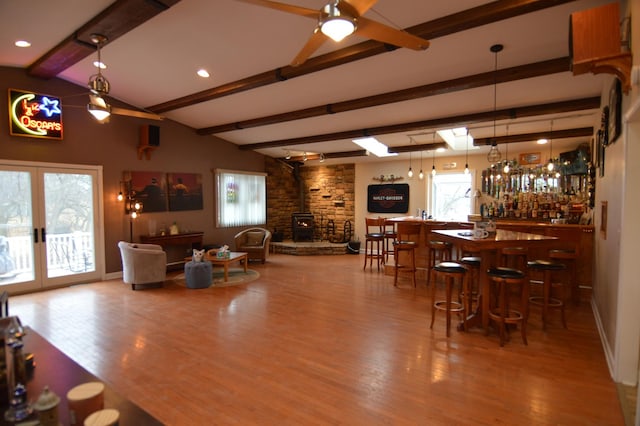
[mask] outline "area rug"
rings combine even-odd
[[[249,268],[245,274],[244,268],[240,267],[238,268],[229,268],[229,278],[227,282],[224,282],[224,272],[222,268],[213,268],[212,273],[213,283],[209,288],[227,287],[245,284],[257,280],[261,275],[256,271]],[[179,286],[186,287],[186,282],[184,273],[180,273],[169,279]]]

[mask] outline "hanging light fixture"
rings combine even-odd
[[[431,174],[434,178],[436,176],[435,159],[435,149],[432,149],[432,169]],[[433,138],[433,143],[435,143],[435,133],[434,131]]]
[[[467,127],[466,138],[466,145],[465,164],[464,174],[469,174],[470,172],[468,165],[468,159],[469,139],[469,130]]]
[[[91,92],[90,97],[90,101],[87,105],[87,109],[95,119],[101,122],[110,116],[111,112],[111,106],[104,100],[103,96],[109,93],[110,85],[108,81],[101,73],[101,46],[107,41],[107,37],[99,34],[91,34],[91,41],[97,46],[98,64],[98,72],[89,78],[88,86]]]
[[[503,169],[503,173],[508,174],[510,170],[510,162],[508,154],[508,142],[506,143],[505,152],[505,159],[506,157],[505,164]],[[509,132],[508,128],[509,128],[507,124],[506,130],[506,134],[508,137]]]
[[[549,147],[550,151],[549,156],[549,161],[547,167],[548,171],[551,172],[554,170],[553,156],[552,151],[552,144],[553,120],[551,120],[551,130],[549,140]]]
[[[327,16],[319,20],[319,28],[322,33],[337,42],[339,42],[356,30],[356,22],[355,18],[340,10],[339,6],[340,0],[336,0],[324,6],[323,11]]]
[[[424,177],[424,175],[422,165],[422,160],[423,158],[422,151],[420,151],[420,167],[419,178],[421,181]]]
[[[408,177],[411,178],[412,178],[414,173],[413,172],[411,165],[411,150],[410,153],[410,166],[408,172]],[[410,145],[413,141],[413,140],[410,136]]]
[[[488,161],[493,164],[498,163],[501,159],[501,154],[497,147],[496,139],[496,121],[497,99],[497,72],[498,62],[497,64],[498,52],[503,51],[503,45],[499,44],[495,44],[490,47],[490,51],[494,53],[494,111],[493,134],[493,138],[490,150],[487,156]]]

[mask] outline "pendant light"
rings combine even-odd
[[[508,174],[510,170],[510,163],[508,153],[508,141],[505,145],[505,159],[506,157],[505,164],[503,169],[503,173]],[[506,131],[506,135],[507,137],[509,133],[508,126],[507,124]]]
[[[111,114],[111,107],[103,97],[109,93],[110,87],[109,81],[102,75],[101,70],[104,65],[101,60],[101,46],[107,42],[107,37],[99,34],[91,34],[91,41],[96,45],[97,53],[97,64],[98,72],[90,77],[88,84],[91,93],[89,96],[90,100],[86,107],[88,111],[98,122],[104,122]]]
[[[431,174],[434,178],[436,176],[437,172],[436,173],[435,162],[435,149],[432,149],[432,169]],[[435,145],[435,133],[434,131],[433,138],[433,142]]]
[[[468,165],[468,159],[469,139],[469,130],[467,127],[466,138],[466,147],[465,162],[465,166],[464,173],[468,175],[470,172]]]
[[[552,139],[553,125],[553,120],[551,120],[551,128],[549,140],[549,147],[550,151],[549,156],[549,161],[547,167],[547,168],[549,172],[553,172],[554,168],[553,158],[552,149],[552,143],[553,137]]]
[[[498,53],[503,50],[503,45],[499,44],[495,44],[490,47],[490,51],[494,53],[494,113],[493,134],[493,138],[490,150],[487,156],[488,161],[493,164],[498,163],[501,159],[501,154],[497,147],[496,139],[496,121],[497,99],[497,72],[498,62],[497,64]]]
[[[420,151],[420,167],[419,178],[421,181],[424,177],[424,175],[422,165],[422,157],[423,159],[422,151]]]
[[[411,165],[411,157],[412,155],[410,150],[410,166],[408,172],[408,177],[411,178],[412,178],[414,173],[413,172]],[[411,137],[410,136],[410,145],[413,141]]]

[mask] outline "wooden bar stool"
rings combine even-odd
[[[532,296],[529,300],[531,304],[534,304],[542,307],[542,313],[543,329],[546,329],[546,327],[548,316],[548,310],[551,308],[560,309],[562,321],[564,328],[567,328],[565,313],[565,305],[561,297],[559,298],[555,298],[551,296],[552,285],[552,274],[559,271],[563,271],[567,268],[564,264],[545,260],[528,261],[528,269],[534,271],[539,271],[543,273],[543,296]],[[560,285],[562,290],[564,289],[562,285]]]
[[[393,244],[398,237],[396,229],[396,223],[393,221],[385,219],[383,226],[384,242],[383,254],[384,256],[384,263],[388,262],[389,253],[395,254],[395,249],[393,246]],[[398,261],[397,260],[394,256],[394,261]],[[391,242],[391,251],[389,246]]]
[[[435,267],[438,263],[448,261],[452,259],[452,244],[448,242],[439,241],[433,240],[428,241],[429,257],[429,262],[427,274],[427,287],[431,281],[431,276],[433,275]]]
[[[373,261],[376,260],[378,271],[380,270],[380,264],[383,263],[383,249],[384,237],[383,230],[384,218],[365,218],[366,231],[365,238],[365,254],[364,269],[366,269],[368,259],[370,268],[372,268]],[[374,250],[374,245],[375,247],[375,253]]]
[[[415,252],[418,242],[420,232],[422,224],[418,223],[410,223],[400,222],[397,226],[397,239],[393,242],[395,267],[394,286],[397,286],[399,269],[401,269],[412,274],[412,279],[414,287],[416,287],[416,267]],[[401,252],[405,252],[408,257],[407,264],[401,264]]]
[[[460,263],[467,268],[468,280],[468,294],[464,292],[461,296],[468,307],[469,313],[473,308],[473,301],[478,299],[480,288],[480,274],[481,258],[477,256],[465,256],[460,259]]]
[[[529,289],[527,282],[525,273],[518,269],[503,267],[490,268],[487,272],[491,285],[491,290],[496,292],[497,300],[495,303],[490,299],[489,319],[497,323],[500,337],[500,346],[504,346],[507,333],[507,324],[512,324],[519,325],[523,342],[526,346],[528,343],[526,337],[526,325],[528,317]],[[511,288],[515,288],[519,290],[521,298],[521,302],[520,310],[512,309],[510,305],[510,300]],[[487,328],[486,332],[488,335],[489,331]]]
[[[578,306],[580,302],[580,290],[577,278],[577,269],[576,264],[579,257],[579,252],[577,248],[575,249],[558,249],[550,250],[548,254],[550,260],[562,262],[567,266],[568,276],[568,284],[571,291],[571,298],[574,304]]]
[[[453,288],[457,279],[460,283],[460,291],[468,295],[468,282],[466,272],[466,268],[460,264],[455,262],[441,262],[434,266],[433,272],[438,276],[442,276],[444,280],[445,290],[445,300],[436,300],[436,282],[434,282],[431,291],[432,303],[432,317],[430,327],[432,330],[434,324],[435,316],[437,310],[442,310],[446,312],[446,337],[450,336],[451,313],[455,312],[463,315],[463,329],[466,329],[466,320],[468,316],[468,306],[463,302],[452,301],[452,294]]]
[[[507,247],[501,248],[499,253],[500,257],[500,266],[514,268],[522,271],[526,270],[528,258],[528,248],[524,247],[519,247]]]

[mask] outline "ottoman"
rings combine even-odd
[[[194,289],[207,288],[212,285],[212,265],[209,261],[197,262],[190,261],[185,264],[184,271],[186,283],[186,287]]]

